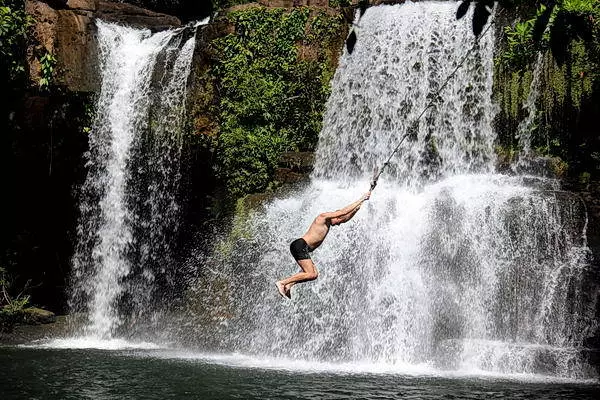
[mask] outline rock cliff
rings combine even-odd
[[[41,68],[40,59],[47,53],[52,54],[56,59],[57,72],[54,76],[53,84],[67,89],[72,92],[90,92],[98,89],[96,68],[97,64],[94,19],[98,18],[106,21],[122,23],[138,27],[146,27],[152,30],[160,30],[180,26],[181,22],[175,17],[150,11],[130,4],[93,0],[48,0],[44,1],[26,0],[25,5],[27,13],[35,20],[27,53],[31,86],[37,86],[41,76]]]

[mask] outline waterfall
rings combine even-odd
[[[495,175],[492,122],[496,109],[491,99],[494,35],[484,37],[435,104],[417,126],[412,122],[474,42],[469,18],[455,21],[456,2],[421,2],[369,8],[361,20],[354,54],[343,53],[334,79],[318,147],[316,165],[310,183],[288,197],[275,199],[253,213],[237,215],[228,238],[216,244],[213,254],[205,261],[197,287],[190,293],[190,305],[198,314],[193,336],[211,349],[298,360],[387,366],[400,372],[420,367],[469,373],[526,374],[579,377],[591,374],[584,352],[586,338],[596,333],[595,310],[599,285],[592,278],[586,237],[587,215],[580,198],[558,190],[555,182],[544,178]],[[315,281],[294,286],[291,301],[280,298],[273,282],[299,270],[288,250],[290,242],[303,234],[317,214],[345,206],[367,190],[372,170],[382,164],[405,132],[413,133],[393,159],[369,201],[350,222],[332,229],[322,246],[311,254],[321,276]]]
[[[78,241],[73,261],[71,308],[73,312],[86,312],[85,335],[106,339],[114,336],[123,323],[134,321],[150,308],[157,275],[164,274],[171,261],[172,239],[178,228],[178,195],[186,90],[195,44],[195,29],[185,28],[155,33],[97,21],[99,54],[102,84],[97,103],[95,120],[89,138],[89,150],[86,156],[88,173],[81,191]]]
[[[533,153],[532,144],[532,133],[537,129],[536,124],[538,116],[537,102],[538,102],[541,90],[541,86],[543,73],[543,69],[545,65],[545,55],[541,52],[537,57],[532,73],[532,80],[530,85],[529,92],[524,107],[526,114],[524,119],[519,123],[516,136],[519,140],[519,144],[521,149],[516,167],[522,169],[531,169]]]
[[[400,156],[392,161],[384,177],[411,186],[421,185],[428,180],[470,171],[491,172],[494,164],[493,135],[489,134],[494,112],[491,96],[493,36],[489,34],[482,38],[456,76],[441,93],[436,93],[474,43],[469,25],[463,21],[457,22],[450,14],[454,12],[455,4],[421,6],[410,3],[400,8],[376,7],[360,20],[359,41],[351,57],[343,57],[333,82],[333,91],[328,104],[317,153],[316,176],[346,181],[370,174],[385,161],[404,133],[410,133],[411,137],[399,152]],[[430,99],[439,95],[444,101],[435,103],[416,126],[415,121]]]

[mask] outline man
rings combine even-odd
[[[366,192],[360,199],[337,211],[319,214],[315,219],[305,234],[300,238],[293,241],[290,246],[290,250],[292,254],[302,271],[282,280],[276,282],[277,289],[282,296],[291,298],[291,287],[297,283],[315,280],[318,276],[318,272],[309,254],[321,245],[328,233],[331,226],[339,225],[348,221],[355,215],[360,208],[363,202],[370,198],[370,192]]]

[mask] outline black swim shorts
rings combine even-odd
[[[311,259],[309,253],[313,251],[308,245],[304,239],[300,238],[293,241],[290,245],[290,250],[295,260]]]

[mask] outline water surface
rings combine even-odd
[[[145,350],[110,351],[91,349],[51,349],[4,347],[0,349],[0,397],[5,400],[14,399],[248,399],[336,399],[347,398],[380,399],[595,399],[600,393],[600,384],[589,382],[529,381],[516,378],[511,380],[480,377],[411,376],[389,373],[353,373],[348,369],[341,371],[303,368],[299,371],[292,369],[293,363],[284,369],[253,367],[227,362],[228,358],[191,356],[185,357],[171,351]]]

